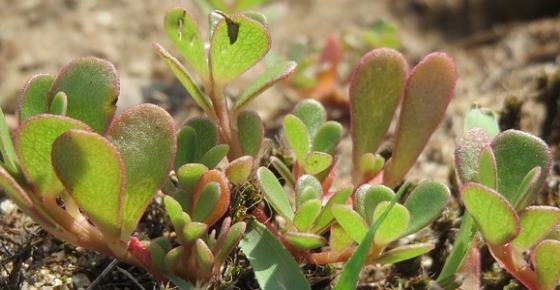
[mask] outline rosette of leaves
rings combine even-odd
[[[19,95],[17,111],[19,125],[14,135],[15,147],[2,117],[0,139],[3,164],[0,170],[0,185],[22,210],[56,237],[80,247],[91,249],[133,264],[141,266],[154,273],[150,263],[136,255],[131,237],[145,209],[168,176],[173,164],[176,150],[175,125],[170,115],[158,106],[144,104],[127,109],[115,117],[119,85],[117,73],[113,65],[106,61],[92,57],[75,60],[64,66],[57,76],[37,75],[29,80]]]
[[[496,261],[526,287],[531,290],[554,289],[560,281],[560,241],[550,234],[560,222],[560,209],[550,206],[530,206],[536,196],[542,189],[551,170],[551,154],[547,145],[537,137],[518,130],[509,130],[499,133],[498,127],[492,115],[484,114],[482,110],[475,108],[469,112],[466,132],[459,142],[456,151],[456,164],[458,175],[462,182],[461,197],[467,210],[484,239]]]
[[[257,64],[270,50],[270,36],[266,26],[266,20],[261,14],[253,13],[227,15],[217,11],[210,14],[209,45],[204,42],[195,21],[184,8],[174,8],[167,12],[164,22],[165,29],[170,40],[186,61],[190,69],[186,68],[159,44],[154,44],[154,48],[194,100],[219,127],[218,134],[219,143],[229,145],[228,159],[232,160],[247,155],[255,157],[259,152],[263,134],[263,125],[261,119],[255,112],[245,109],[246,105],[271,86],[290,75],[297,66],[294,62],[280,62],[269,67],[237,96],[233,99],[225,93],[225,88],[242,74]]]

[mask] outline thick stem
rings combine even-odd
[[[213,104],[213,108],[217,119],[220,135],[222,142],[229,145],[230,149],[228,153],[228,158],[230,161],[234,159],[242,156],[241,147],[237,135],[237,119],[234,112],[230,117],[230,112],[228,108],[227,99],[223,92],[223,86],[215,84],[212,88],[210,96]]]
[[[539,290],[538,282],[536,274],[528,265],[524,265],[520,268],[516,267],[513,257],[512,249],[511,244],[504,244],[506,245],[489,246],[490,251],[492,255],[498,262],[502,267],[519,281],[526,287],[530,290]]]

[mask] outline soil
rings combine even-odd
[[[462,131],[462,119],[471,104],[477,103],[500,112],[501,129],[518,128],[539,135],[551,145],[556,162],[560,157],[558,143],[560,139],[560,2],[549,0],[486,1],[482,0],[419,0],[401,1],[379,0],[277,0],[257,9],[269,15],[274,56],[284,57],[295,43],[305,43],[308,51],[317,53],[327,37],[334,34],[341,36],[368,29],[378,18],[396,23],[404,54],[414,64],[425,54],[433,50],[447,51],[456,61],[460,80],[446,117],[408,177],[411,181],[428,178],[446,182],[457,193],[452,160],[455,140]],[[201,113],[150,47],[152,41],[171,47],[162,28],[162,19],[167,8],[185,5],[205,27],[206,19],[191,1],[157,0],[0,0],[0,104],[9,117],[13,112],[18,91],[31,75],[42,72],[55,74],[61,65],[76,57],[93,55],[111,60],[118,67],[121,82],[120,109],[143,102],[157,103],[170,111],[179,122]],[[82,249],[78,249],[54,239],[25,216],[0,192],[0,289],[85,289],[98,278],[97,289],[170,289],[170,285],[155,282],[143,271]],[[436,242],[437,247],[430,255],[390,267],[368,267],[363,271],[359,289],[425,289],[428,280],[439,272],[460,221],[459,205],[454,200],[435,224],[414,238]],[[252,105],[264,118],[272,137],[278,132],[279,116],[290,110],[300,97],[285,85],[268,91]],[[524,289],[494,264],[483,248],[483,276],[485,289]],[[235,255],[233,266],[239,266],[236,274],[229,277],[218,289],[256,289],[257,285],[242,256]],[[142,220],[139,234],[146,238],[158,236],[166,228],[160,203],[154,202]],[[315,289],[328,289],[339,266],[322,268],[304,267]],[[538,199],[539,203],[560,205],[559,191],[560,167],[556,166],[547,188]],[[338,186],[348,183],[350,144],[347,135],[342,143]],[[263,67],[257,67],[246,74],[227,90],[234,94],[244,87]],[[360,52],[348,51],[341,66],[339,78],[344,79]],[[330,114],[347,126],[349,116],[337,113],[336,106]]]

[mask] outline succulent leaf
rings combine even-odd
[[[491,188],[497,189],[497,174],[496,161],[492,150],[490,146],[486,146],[481,150],[479,160],[479,171],[478,169],[479,178],[478,179],[480,183]]]
[[[293,221],[294,216],[294,212],[291,205],[287,195],[282,186],[274,174],[268,169],[264,167],[260,167],[257,172],[257,178],[267,200],[270,205],[274,208],[276,212],[289,221]]]
[[[208,225],[205,223],[193,221],[193,222],[186,223],[184,227],[182,232],[183,242],[184,245],[191,245],[198,239],[202,238],[207,233],[208,229]]]
[[[61,91],[56,94],[53,99],[49,108],[49,113],[55,115],[66,115],[68,101],[67,100],[67,95],[63,92]]]
[[[477,128],[472,128],[461,137],[458,140],[454,155],[455,155],[455,164],[458,175],[462,183],[473,182],[479,182],[479,169],[480,154],[485,147],[490,144],[491,140],[487,133],[483,129]]]
[[[331,166],[333,161],[333,157],[329,154],[321,152],[315,151],[308,153],[304,161],[304,166],[305,172],[311,174],[316,175],[326,170]]]
[[[260,151],[264,135],[264,128],[263,123],[260,117],[256,112],[252,111],[242,111],[238,116],[237,120],[238,130],[238,138],[240,142],[243,154],[252,156],[256,158]]]
[[[339,224],[336,223],[332,225],[330,230],[329,245],[332,251],[339,253],[348,249],[354,242],[352,238],[348,234]]]
[[[405,206],[397,203],[393,207],[389,212],[386,218],[380,225],[374,238],[374,244],[384,246],[397,239],[404,234],[409,225],[410,221],[410,214]],[[373,222],[380,217],[383,213],[389,206],[390,202],[388,201],[384,201],[377,206],[375,210],[373,218]]]
[[[310,230],[320,213],[322,205],[320,199],[310,199],[300,205],[297,210],[294,219],[294,224],[296,228],[300,231],[305,232]]]
[[[194,160],[188,162],[199,162],[208,151],[212,148],[217,145],[218,139],[218,131],[217,127],[215,123],[206,118],[201,117],[197,117],[189,120],[186,125],[194,129],[196,133],[196,141]]]
[[[48,95],[49,91],[55,79],[51,75],[43,74],[37,74],[27,81],[18,97],[17,115],[20,124],[22,124],[31,117],[48,112],[49,108]]]
[[[163,200],[165,208],[173,227],[176,232],[181,232],[186,222],[190,222],[190,220],[185,221],[183,214],[183,210],[179,202],[173,198],[167,195],[165,195]]]
[[[483,130],[490,138],[494,138],[500,131],[497,119],[495,113],[489,110],[480,107],[476,105],[472,105],[468,111],[465,117],[464,126],[464,132],[466,132],[473,128],[479,128]]]
[[[293,232],[287,232],[284,236],[289,243],[293,246],[303,251],[315,249],[326,245],[327,241],[325,238],[319,235],[309,233]]]
[[[320,199],[323,195],[322,186],[318,179],[311,175],[303,175],[297,181],[295,189],[296,207],[297,208],[304,203],[310,200],[316,199]]]
[[[197,203],[195,207],[193,207],[193,212],[192,217],[193,221],[203,221],[207,219],[212,213],[216,205],[220,198],[220,185],[216,182],[208,182],[204,187],[201,192]]]
[[[254,161],[253,157],[249,156],[243,156],[236,159],[229,163],[225,171],[228,179],[232,184],[236,185],[240,185],[247,181],[252,171],[253,167]]]
[[[408,245],[395,248],[388,251],[373,260],[372,263],[377,264],[385,265],[398,263],[407,260],[414,258],[427,253],[431,251],[435,246],[432,244],[419,243],[419,244]]]
[[[450,195],[450,190],[443,184],[438,182],[428,181],[420,184],[411,192],[404,204],[404,205],[408,210],[410,214],[410,222],[406,231],[403,235],[406,235],[414,233],[427,226],[437,219],[448,202]]]
[[[195,158],[197,143],[197,136],[196,131],[192,128],[187,126],[180,129],[177,133],[177,148],[175,164],[175,169],[178,169],[182,166],[188,163],[196,162]]]
[[[545,240],[536,247],[532,258],[536,271],[540,288],[544,290],[554,290],[560,279],[560,241],[549,240]]]
[[[229,150],[229,146],[226,144],[218,144],[206,152],[200,161],[201,163],[205,165],[209,168],[214,168],[218,165],[220,161],[224,159],[226,156]]]
[[[518,236],[512,241],[512,245],[518,252],[522,252],[528,250],[548,235],[554,228],[554,227],[560,223],[560,209],[555,207],[543,206],[532,206],[524,209],[520,214],[520,220],[521,230]]]
[[[190,193],[194,192],[198,183],[200,179],[209,169],[204,164],[196,163],[189,163],[182,166],[177,170],[177,174],[178,182],[179,187]]]
[[[363,239],[367,232],[368,228],[367,224],[363,218],[349,206],[336,204],[337,205],[333,205],[331,210],[333,215],[337,222],[346,232],[353,240],[359,244]]]
[[[313,227],[312,232],[321,232],[327,228],[333,220],[334,218],[332,211],[332,207],[337,204],[346,204],[348,200],[352,194],[352,188],[348,187],[340,190],[334,193],[327,202],[325,206],[324,206]]]
[[[321,127],[325,123],[326,119],[326,111],[322,104],[315,100],[311,99],[307,99],[302,101],[297,104],[293,111],[293,115],[299,118],[305,125],[309,133],[310,138],[314,138]]]
[[[308,153],[310,148],[310,136],[306,124],[300,119],[294,115],[290,114],[284,118],[283,127],[285,136],[298,161],[305,162]]]
[[[342,137],[342,133],[343,129],[340,123],[333,121],[329,121],[321,125],[313,139],[312,146],[312,151],[323,152],[332,155],[334,155],[336,151],[336,148]]]
[[[210,170],[203,175],[199,181],[196,188],[193,196],[192,205],[193,210],[197,212],[197,208],[205,203],[203,195],[206,187],[209,183],[214,182],[218,184],[220,192],[219,197],[215,204],[214,208],[208,216],[204,218],[203,222],[211,226],[215,223],[225,214],[229,207],[230,201],[230,193],[228,181],[224,173],[220,171],[216,170]]]
[[[380,203],[384,201],[388,201],[392,200],[395,194],[392,189],[382,185],[376,185],[364,184],[357,188],[355,194],[355,207],[357,211],[368,223],[372,222],[374,212],[376,208]]]

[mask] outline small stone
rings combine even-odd
[[[91,285],[91,281],[89,279],[86,275],[82,273],[79,273],[72,276],[72,282],[75,288],[78,289],[85,289]]]
[[[11,200],[7,199],[0,203],[0,210],[4,213],[6,214],[11,212],[16,209],[16,206]]]

